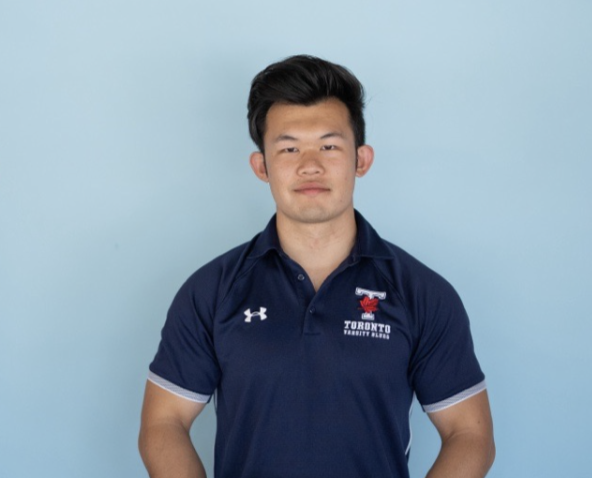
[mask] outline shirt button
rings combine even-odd
[[[305,276],[303,274],[299,274],[297,277],[297,278],[299,281],[303,281],[305,280]]]
[[[317,310],[313,307],[312,306],[309,310],[310,314],[314,314],[316,311]]]

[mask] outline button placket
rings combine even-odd
[[[294,274],[292,277],[296,277],[296,287],[299,296],[302,301],[303,310],[303,331],[304,335],[317,335],[320,333],[317,328],[312,316],[316,314],[316,308],[311,305],[315,299],[316,292],[306,274],[301,268],[301,267],[294,263],[291,267]]]

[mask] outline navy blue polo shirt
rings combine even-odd
[[[316,293],[305,271],[281,250],[273,217],[265,230],[248,243],[235,248],[199,269],[180,289],[170,308],[158,352],[150,367],[149,379],[163,388],[193,401],[206,402],[215,393],[217,428],[215,451],[215,478],[408,478],[407,462],[411,440],[409,417],[414,392],[425,410],[431,413],[452,405],[483,390],[486,384],[473,350],[468,318],[458,295],[448,282],[398,247],[383,240],[357,211],[357,240],[349,257],[328,277]]]

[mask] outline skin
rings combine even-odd
[[[173,394],[147,380],[143,404],[139,440],[139,448],[141,456],[151,478],[205,478],[206,474],[202,463],[193,446],[190,438],[189,431],[195,419],[206,405],[202,403],[197,403]]]
[[[343,103],[334,98],[310,106],[276,104],[271,107],[267,115],[264,139],[265,153],[257,152],[251,154],[250,163],[256,177],[269,184],[276,206],[278,233],[282,247],[287,254],[304,268],[317,290],[328,275],[348,256],[355,241],[356,229],[353,205],[353,195],[355,180],[365,175],[373,164],[374,152],[368,144],[356,148],[347,108]]]
[[[365,175],[373,164],[374,152],[368,144],[356,147],[347,109],[344,104],[334,98],[309,106],[274,104],[268,112],[264,137],[265,154],[256,151],[250,155],[250,165],[257,177],[268,184],[276,204],[278,234],[283,251],[305,269],[316,290],[320,288],[328,275],[348,256],[354,244],[356,233],[353,198],[355,180]],[[139,443],[141,455],[152,478],[201,478],[206,476],[201,461],[191,443],[189,431],[194,420],[205,406],[177,396],[148,381],[146,386]],[[495,453],[492,422],[486,391],[484,391],[449,408],[428,415],[442,438],[442,446],[437,459],[426,478],[483,478],[491,466]]]
[[[441,450],[426,478],[484,478],[491,467],[495,458],[495,446],[493,434],[493,426],[487,392],[483,391],[478,394],[453,406],[438,412],[427,414],[435,426],[441,438]]]

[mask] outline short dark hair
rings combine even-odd
[[[251,137],[261,152],[264,152],[263,138],[265,131],[266,116],[272,105],[276,103],[283,103],[309,106],[330,98],[335,98],[343,102],[348,109],[356,147],[365,144],[365,123],[363,115],[364,101],[364,90],[362,84],[347,68],[313,56],[305,55],[295,55],[270,65],[254,77],[252,82],[248,102],[248,114],[249,130]]]

